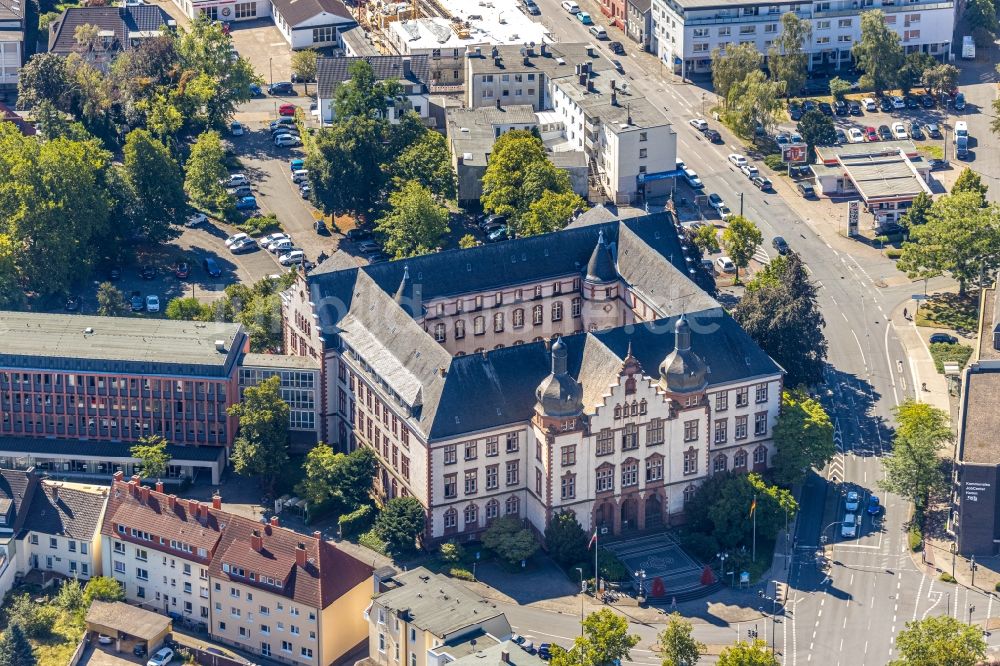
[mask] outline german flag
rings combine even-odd
[[[756,496],[754,496],[754,497],[751,504],[749,513],[749,517],[752,518],[756,509],[757,503]]]

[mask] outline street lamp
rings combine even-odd
[[[956,562],[956,556],[957,546],[953,541],[950,545],[950,549],[952,556],[952,578],[956,577],[955,576]]]
[[[971,586],[975,588],[975,576],[978,566],[975,561],[975,557],[973,554],[971,557],[971,574],[972,578],[971,582]]]
[[[730,555],[724,551],[717,554],[717,556],[720,560],[720,574],[724,576],[725,574],[725,561]]]
[[[634,576],[639,579],[639,583],[637,600],[640,604],[644,602],[644,579],[646,575],[646,571],[644,569],[640,569],[634,572]]]
[[[584,580],[584,575],[582,567],[576,567],[576,570],[579,572],[581,588],[580,619],[580,628],[581,636],[583,636],[584,606],[584,598],[586,590]],[[595,589],[595,598],[596,596],[596,587]]]
[[[969,620],[968,623],[970,627],[972,624],[972,615],[976,608],[974,605],[970,605],[968,609],[969,616]]]

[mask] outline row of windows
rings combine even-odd
[[[473,469],[464,471],[464,494],[467,496],[477,494],[478,488],[479,469]],[[518,485],[520,481],[519,474],[519,460],[505,462],[505,484],[509,487]],[[485,489],[489,491],[499,489],[499,463],[485,467]],[[444,498],[449,499],[457,498],[458,493],[458,473],[452,473],[444,475]]]
[[[241,386],[255,385],[275,375],[280,375],[281,388],[295,388],[310,389],[316,387],[316,373],[303,371],[277,370],[243,367],[240,370],[240,382]]]
[[[62,374],[58,373],[40,373],[0,372],[0,387],[25,385],[26,390],[32,385],[43,388],[56,387],[64,387],[69,388],[82,387],[98,389],[112,389],[138,391],[140,387],[145,391],[185,393],[195,392],[196,396],[201,397],[212,394],[214,390],[220,398],[225,396],[226,386],[224,382],[187,381],[183,380],[164,380],[129,378],[115,376]]]
[[[728,456],[724,453],[720,453],[713,458],[713,473],[720,473],[728,470]],[[733,454],[733,469],[738,470],[747,468],[747,452],[741,449],[737,451]],[[756,448],[753,453],[753,462],[755,466],[760,465],[766,465],[767,461],[767,449],[762,445]]]
[[[725,444],[728,440],[728,419],[717,419],[714,423],[714,444]],[[763,436],[767,434],[768,424],[768,411],[754,413],[754,436]],[[737,441],[748,438],[748,415],[735,416],[735,427],[734,436]]]
[[[67,541],[67,552],[74,553],[78,552],[83,555],[89,554],[89,543],[84,541],[78,542],[69,538]],[[49,541],[48,545],[49,549],[58,549],[59,542],[57,537],[49,537]],[[39,539],[38,534],[33,533],[30,537],[30,543],[33,545],[39,545]]]
[[[639,483],[639,461],[630,460],[623,463],[621,467],[621,488],[637,487]],[[656,456],[645,460],[645,483],[650,484],[663,480],[663,457]],[[608,492],[614,490],[614,466],[597,470],[596,483],[597,492]],[[562,500],[570,500],[576,498],[576,473],[567,473],[561,477],[560,490],[560,496]]]
[[[506,324],[505,312],[495,312],[492,317],[492,329],[495,334],[504,332]],[[525,309],[517,308],[511,312],[511,324],[515,330],[523,328],[525,324]],[[552,323],[562,321],[564,314],[564,304],[560,301],[552,302],[550,315]],[[433,328],[433,335],[436,341],[444,343],[447,339],[447,324],[438,321]],[[486,317],[477,315],[473,320],[473,334],[477,336],[486,335]],[[536,326],[544,324],[544,309],[542,305],[535,305],[531,309],[532,325]],[[455,339],[464,339],[466,335],[466,320],[460,319],[453,323],[453,332]],[[578,319],[581,315],[582,300],[578,297],[571,300],[571,316]]]
[[[475,504],[471,503],[462,510],[463,522],[467,529],[471,526],[477,528],[479,521],[479,507]],[[485,505],[483,513],[486,521],[490,521],[498,517],[500,512],[500,502],[496,499],[491,499]],[[504,503],[505,516],[518,516],[520,512],[520,499],[515,496],[509,496]],[[453,507],[444,512],[444,529],[455,529],[458,525],[458,510]]]
[[[767,383],[762,383],[754,385],[754,399],[756,404],[764,403],[768,401],[769,393],[769,387]],[[729,404],[729,391],[723,391],[715,394],[715,412],[727,411]],[[749,393],[750,387],[741,387],[735,390],[736,398],[735,406],[739,408],[748,406],[749,402]]]
[[[597,433],[596,448],[595,452],[597,456],[611,455],[615,453],[615,440],[614,431],[609,428],[605,428]],[[653,446],[664,444],[664,421],[660,418],[653,418],[646,425],[646,446]],[[627,423],[619,430],[620,434],[621,447],[623,451],[638,449],[639,445],[638,425],[633,423]],[[685,421],[685,441],[692,441],[697,438],[697,421]],[[688,439],[690,424],[693,424],[694,439]]]
[[[506,453],[514,453],[519,452],[520,432],[509,432],[504,435]],[[442,447],[444,465],[457,464],[459,444],[452,444]],[[499,453],[499,447],[500,435],[496,435],[485,438],[485,457],[496,457]],[[474,440],[461,444],[465,461],[474,460],[478,457],[478,442]]]

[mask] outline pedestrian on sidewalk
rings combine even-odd
[[[904,308],[903,313],[904,319],[909,319],[908,312],[907,308]]]

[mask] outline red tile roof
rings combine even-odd
[[[372,575],[373,568],[320,538],[273,525],[260,523],[210,506],[196,504],[194,512],[189,511],[189,500],[176,499],[173,510],[169,505],[169,496],[125,481],[114,481],[101,533],[209,565],[210,576],[254,586],[287,597],[308,607],[323,609]],[[209,558],[202,560],[195,553],[185,553],[169,547],[170,539],[208,550]],[[132,528],[150,533],[154,540],[147,541],[130,536]],[[300,544],[304,547],[304,565],[297,564],[297,551]],[[253,548],[255,530],[260,534],[261,546],[258,551]],[[234,567],[243,569],[243,577],[232,573]],[[118,533],[117,525],[126,526],[126,534]],[[267,578],[275,579],[278,584],[268,584]],[[203,515],[198,517],[198,506],[202,507]],[[158,541],[161,537],[166,541],[162,546]]]

